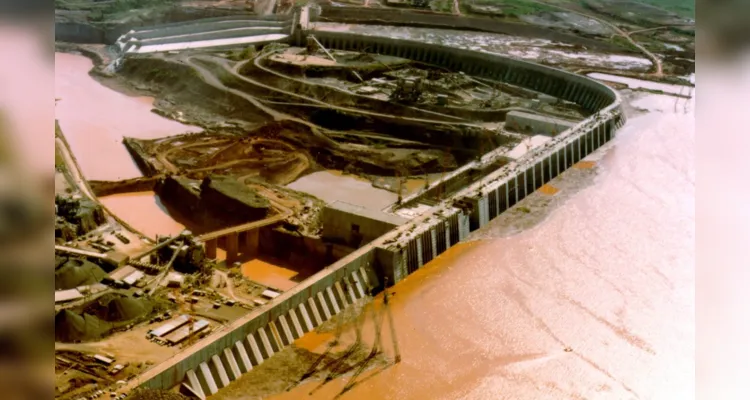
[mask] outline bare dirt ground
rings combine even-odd
[[[177,353],[179,349],[159,345],[150,341],[145,338],[147,332],[155,327],[153,324],[142,324],[130,330],[117,333],[98,342],[77,344],[57,343],[55,345],[56,350],[70,350],[90,352],[104,352],[114,354],[118,361],[129,362],[136,362],[157,363],[162,361]]]
[[[277,213],[275,220],[279,215],[287,222],[299,228],[302,233],[317,236],[320,230],[319,219],[324,203],[312,196],[286,188],[285,185],[296,180],[302,175],[318,167],[307,150],[280,135],[269,134],[263,135],[243,135],[204,132],[204,133],[175,136],[162,139],[143,141],[134,141],[140,149],[151,169],[163,174],[174,174],[197,180],[213,175],[230,176],[270,201]]]
[[[131,330],[116,334],[100,342],[81,344],[55,343],[56,398],[63,399],[74,399],[98,389],[106,388],[113,385],[117,380],[126,380],[137,375],[150,366],[166,359],[176,352],[175,348],[160,346],[145,339],[146,330],[153,328],[146,325]],[[103,355],[108,354],[114,357],[115,363],[109,367],[90,359],[96,354]],[[110,374],[108,370],[116,364],[120,364],[126,367],[116,374]],[[74,361],[71,364],[65,361]]]
[[[146,151],[152,154],[158,164],[157,169],[167,173],[185,175],[193,179],[200,179],[211,174],[217,174],[235,176],[240,180],[251,177],[256,177],[271,184],[284,185],[295,180],[303,173],[313,166],[314,162],[307,151],[279,138],[267,137],[241,137],[233,135],[202,133],[200,134],[172,137],[145,142],[141,142]]]
[[[110,386],[114,389],[116,381],[126,379],[137,374],[145,368],[148,364],[136,363],[124,363],[122,370],[116,373],[110,373],[110,368],[115,365],[108,366],[93,359],[93,353],[65,350],[67,351],[55,351],[55,393],[57,399],[77,399],[81,397],[86,398],[96,391]]]

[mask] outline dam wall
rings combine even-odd
[[[306,333],[314,329],[330,319],[344,308],[368,295],[368,287],[378,286],[379,282],[372,266],[374,262],[374,251],[352,253],[340,261],[337,270],[325,269],[301,283],[293,289],[282,294],[265,307],[255,310],[245,317],[212,334],[209,339],[200,342],[133,380],[129,384],[149,388],[170,388],[185,382],[199,395],[206,396],[214,393],[278,352]]]
[[[174,36],[156,37],[137,41],[141,45],[151,45],[201,41],[205,40],[224,39],[275,34],[288,33],[288,27],[267,27],[259,26],[257,27],[251,27],[203,31],[201,27],[201,32],[183,34]]]
[[[150,177],[141,177],[117,181],[98,181],[94,180],[88,182],[95,196],[100,197],[128,193],[152,191],[156,188],[160,181],[164,177],[158,176],[152,176]]]
[[[272,21],[256,20],[235,17],[231,19],[224,19],[213,22],[206,22],[206,20],[201,20],[183,24],[178,24],[174,26],[169,26],[161,29],[157,28],[153,29],[150,27],[144,30],[140,30],[125,34],[127,38],[134,37],[141,40],[153,39],[154,38],[186,35],[214,31],[239,29],[243,28],[272,27],[282,28],[290,25],[290,21]]]
[[[215,48],[223,48],[242,47],[243,43],[231,41],[225,39],[258,38],[258,44],[265,43],[267,35],[283,35],[287,38],[292,30],[292,15],[287,15],[270,17],[251,15],[234,15],[230,16],[203,19],[165,24],[124,32],[115,42],[121,52],[129,52],[140,47],[180,43],[192,43],[207,42],[206,47]]]
[[[235,14],[204,18],[200,18],[163,23],[161,24],[150,25],[139,30],[146,31],[163,31],[168,33],[170,29],[181,27],[186,27],[209,24],[219,24],[234,21],[245,21],[248,25],[244,26],[256,26],[255,22],[262,21],[271,24],[278,22],[291,21],[292,15],[267,15],[263,16],[254,14]]]
[[[391,212],[414,205],[428,205],[428,210],[354,251],[263,306],[165,362],[154,367],[129,383],[127,387],[171,388],[184,382],[202,398],[214,393],[339,312],[351,303],[364,297],[369,289],[381,290],[386,278],[391,285],[399,282],[454,245],[468,238],[471,232],[486,226],[491,220],[612,139],[625,121],[619,95],[609,87],[587,78],[560,70],[502,56],[416,42],[343,33],[316,32],[319,41],[331,49],[375,52],[407,58],[464,72],[471,75],[509,83],[577,103],[592,113],[589,117],[559,134],[543,145],[512,161],[502,156],[506,149],[497,149],[458,169],[392,208]],[[451,193],[445,198],[440,197],[446,184],[451,187]]]
[[[570,73],[557,69],[499,55],[418,42],[337,32],[316,32],[315,36],[326,48],[355,51],[366,51],[406,58],[462,72],[473,76],[506,83],[526,88],[541,93],[576,103],[593,115],[567,131],[568,133],[590,123],[593,118],[602,118],[597,114],[615,112],[618,119],[623,118],[619,108],[619,95],[605,85],[580,75]],[[394,206],[400,208],[413,206],[427,198],[438,198],[440,193],[445,193],[447,188],[463,185],[473,181],[479,165],[495,161],[502,157],[502,149],[484,155],[479,163],[469,163],[446,175],[443,179],[432,182],[426,189],[405,198],[400,205]],[[557,138],[567,137],[564,131]]]
[[[330,265],[352,253],[354,249],[345,245],[328,241],[318,237],[312,237],[286,231],[272,225],[264,227],[259,230],[259,245],[258,252],[262,255],[267,255],[279,260],[283,260],[292,265],[302,265],[308,268],[321,268]]]
[[[406,233],[398,238],[396,243],[376,248],[378,273],[389,278],[389,282],[397,282],[423,266],[449,248],[467,237],[470,233],[487,225],[490,221],[593,152],[613,138],[616,130],[624,124],[625,119],[615,114],[589,125],[580,126],[568,134],[564,139],[544,148],[541,152],[518,162],[512,162],[479,181],[472,183],[453,197],[453,204],[460,207],[439,210],[437,218],[416,226],[415,230]]]
[[[225,10],[214,8],[194,8],[182,6],[174,7],[163,14],[137,22],[117,23],[92,23],[70,20],[64,15],[56,16],[55,25],[55,41],[88,44],[114,44],[119,37],[131,31],[146,27],[150,30],[155,29],[169,28],[194,24],[198,21],[207,22],[234,21],[246,21],[251,27],[254,21],[264,21],[268,23],[290,21],[291,15],[269,15],[263,16],[245,13],[239,13],[235,10]]]

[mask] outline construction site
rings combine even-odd
[[[138,168],[138,176],[115,180],[86,179],[64,133],[58,126],[56,161],[55,369],[57,399],[124,398],[236,398],[239,392],[231,383],[246,375],[241,394],[263,398],[311,381],[320,387],[342,376],[348,380],[339,395],[345,394],[362,379],[399,362],[398,335],[388,308],[388,289],[612,139],[625,120],[614,81],[604,84],[582,75],[492,53],[354,33],[315,30],[311,22],[320,16],[320,6],[294,7],[284,2],[273,15],[245,14],[149,25],[123,32],[104,46],[58,44],[63,49],[73,48],[95,60],[92,75],[109,86],[155,96],[152,112],[195,129],[153,138],[124,134],[120,144]],[[148,235],[107,206],[106,197],[148,193],[181,230],[178,234]],[[342,326],[355,327],[356,338],[341,338]],[[477,14],[496,11],[478,8]]]

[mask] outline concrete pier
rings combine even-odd
[[[242,251],[247,257],[252,258],[256,258],[258,254],[260,233],[259,229],[256,229],[244,232],[244,246]]]
[[[218,238],[213,238],[215,239],[210,239],[205,241],[205,245],[206,257],[210,259],[216,259],[217,257]]]
[[[228,234],[224,237],[226,241],[226,261],[228,265],[238,260],[239,254],[239,232],[233,232]]]

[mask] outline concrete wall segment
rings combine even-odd
[[[265,21],[243,20],[232,19],[213,22],[204,20],[200,20],[176,26],[155,29],[149,28],[126,33],[122,38],[126,40],[133,37],[144,41],[150,39],[204,33],[218,31],[229,31],[234,29],[247,28],[263,28],[288,29],[290,26],[288,22],[278,21]]]
[[[212,30],[208,30],[200,32],[192,32],[178,35],[162,36],[157,36],[147,39],[143,39],[139,38],[139,46],[176,43],[201,41],[206,40],[223,39],[252,36],[256,36],[272,34],[287,33],[284,27],[245,27],[243,28],[224,29]]]

